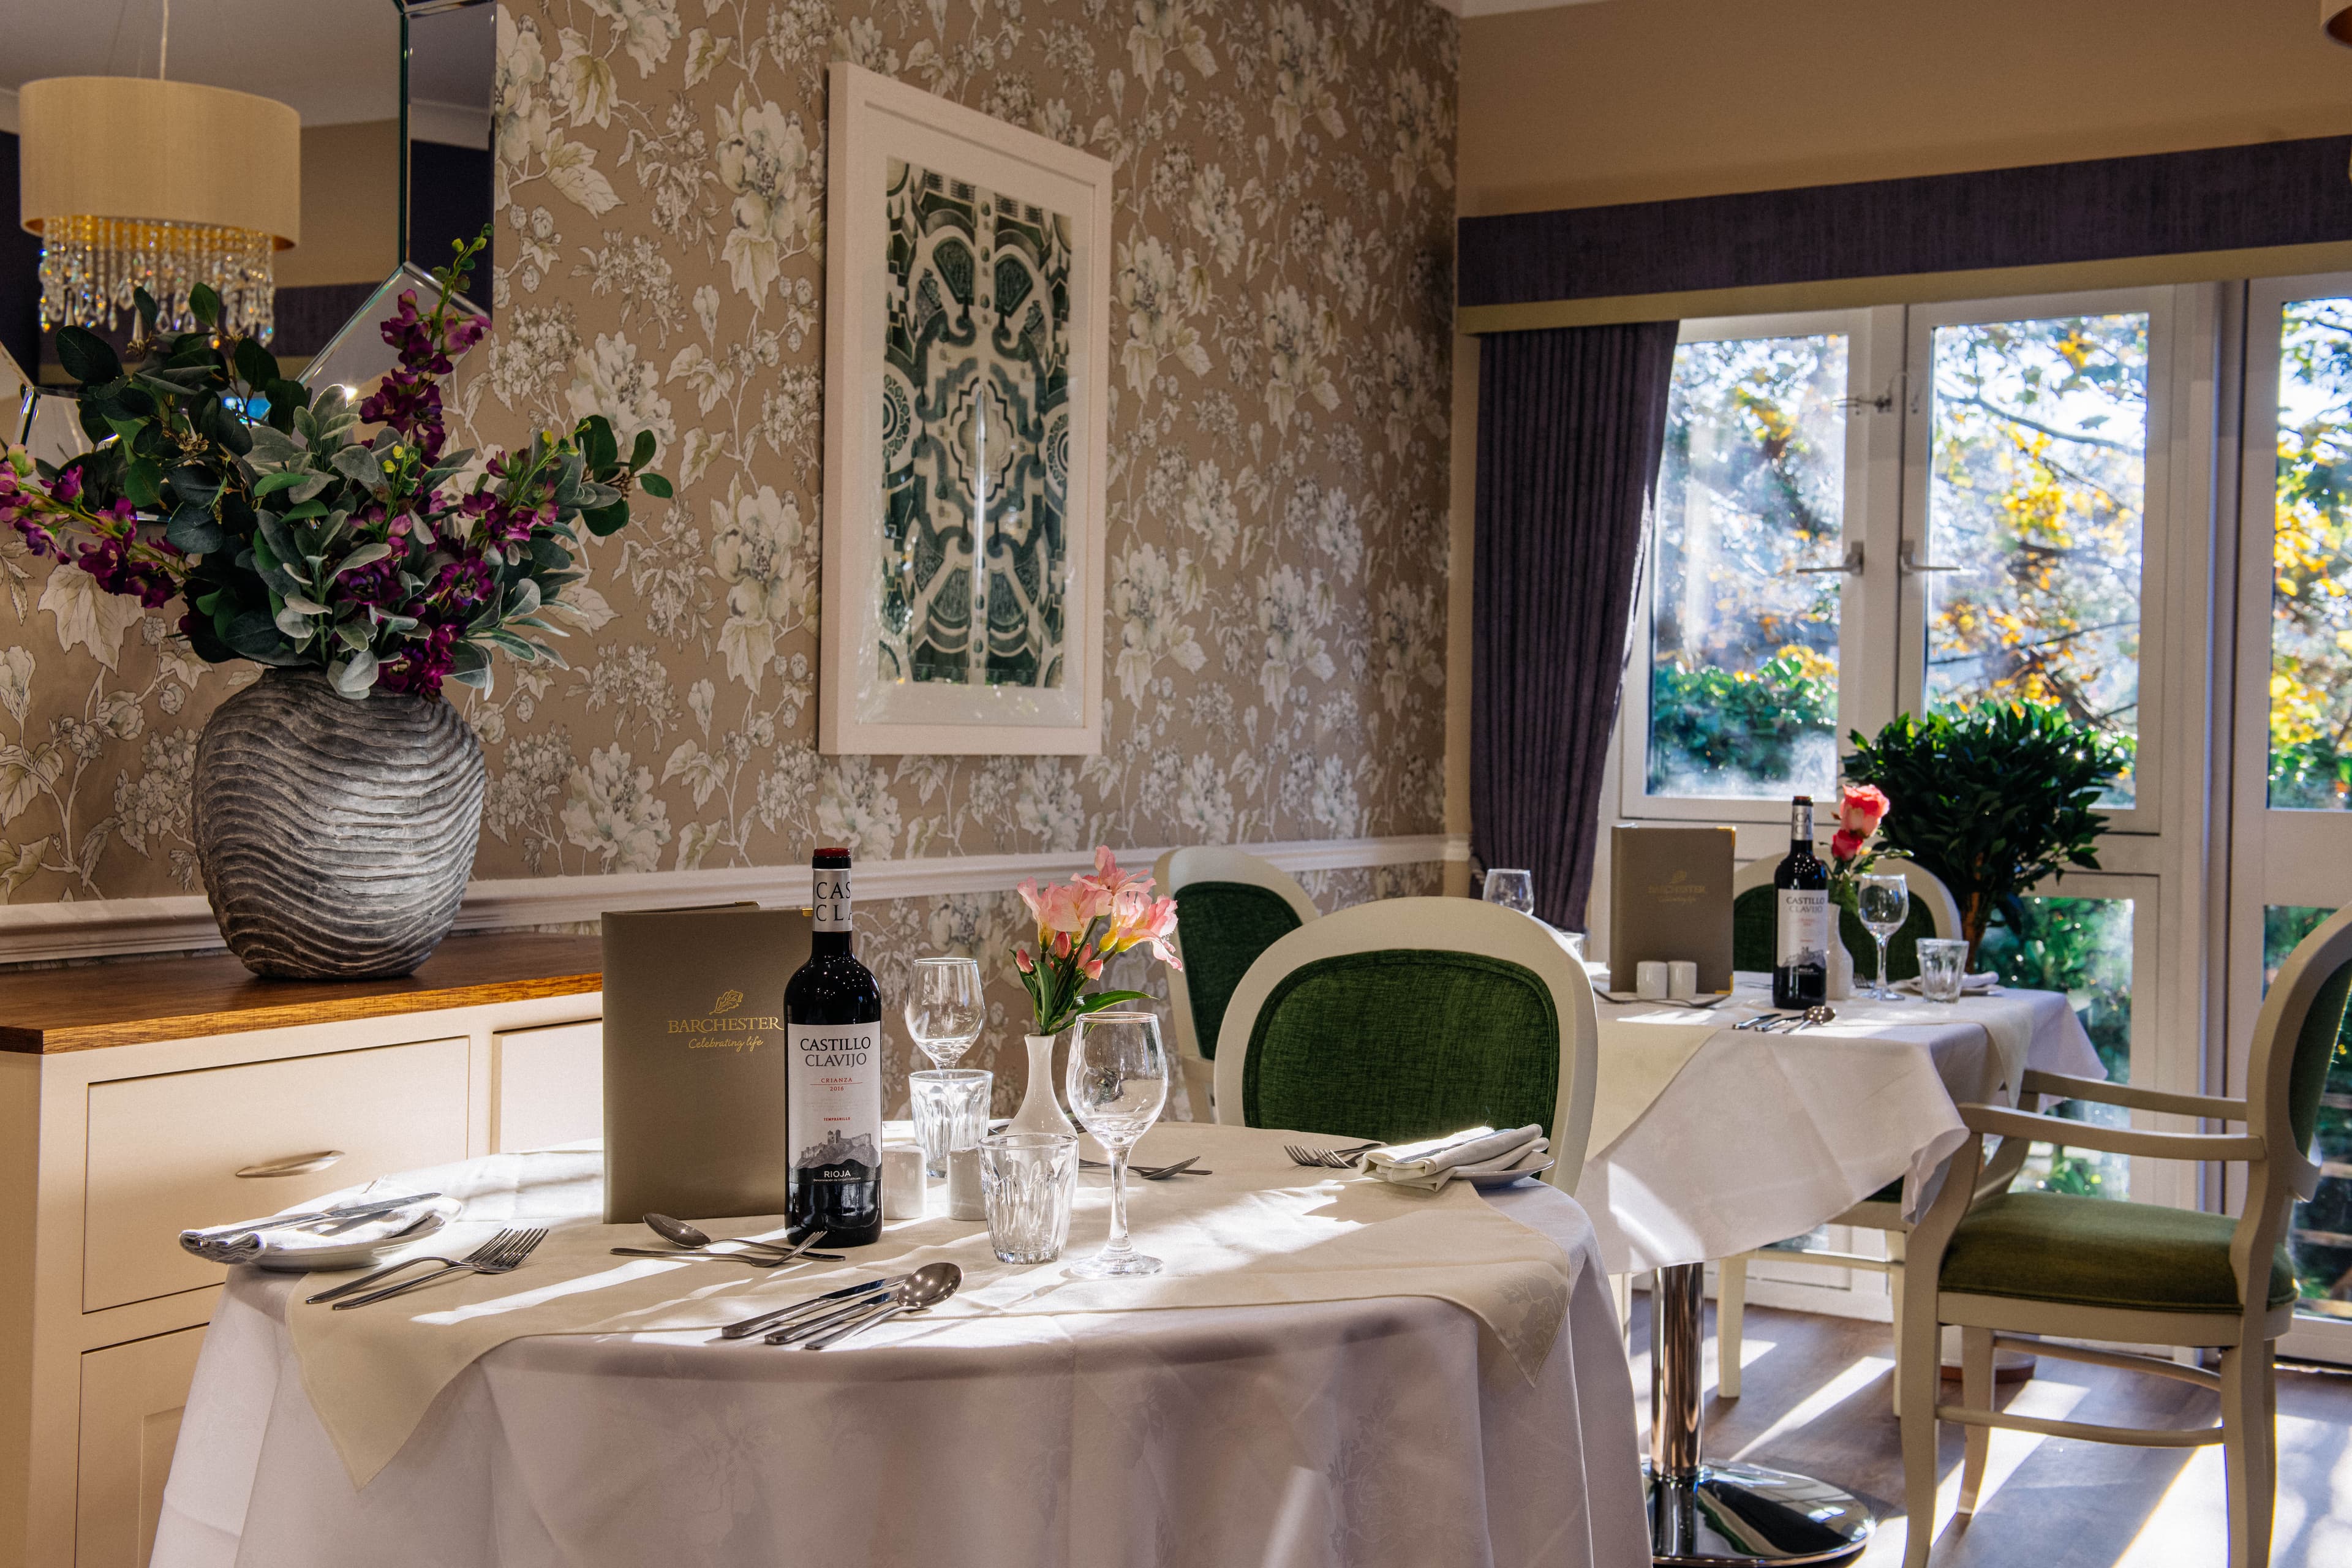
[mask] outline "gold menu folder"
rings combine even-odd
[[[782,1000],[785,984],[810,955],[811,917],[804,910],[774,910],[746,904],[610,913],[603,917],[605,1223],[634,1223],[649,1211],[688,1219],[783,1214],[787,1205],[786,1108],[788,1068]]]
[[[1634,991],[1638,963],[1646,961],[1692,961],[1697,965],[1697,989],[1704,994],[1728,993],[1732,984],[1733,927],[1732,884],[1736,832],[1730,827],[1620,825],[1612,829],[1609,968],[1613,991]]]

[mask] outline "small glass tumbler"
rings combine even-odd
[[[991,1239],[996,1258],[1008,1263],[1036,1264],[1057,1259],[1067,1238],[1078,1163],[1078,1140],[1075,1134],[1007,1133],[988,1137],[980,1143],[980,1162]]]
[[[1965,940],[1924,938],[1916,943],[1921,994],[1927,1001],[1948,1004],[1957,1003],[1962,994],[1969,945]]]
[[[949,1068],[919,1070],[909,1073],[909,1089],[916,1137],[924,1152],[926,1168],[930,1176],[946,1176],[949,1152],[978,1146],[986,1134],[992,1083],[992,1073],[981,1069]]]

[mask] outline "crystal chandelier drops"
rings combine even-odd
[[[189,291],[199,282],[210,284],[223,301],[218,327],[226,332],[268,342],[274,331],[274,238],[267,232],[228,226],[79,216],[48,217],[42,229],[40,320],[44,331],[66,324],[107,330],[135,323],[134,289],[143,288],[159,304],[158,328],[172,332],[194,330],[196,324],[188,304]]]

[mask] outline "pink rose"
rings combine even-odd
[[[1891,808],[1889,798],[1876,785],[1845,785],[1842,792],[1838,816],[1842,829],[1862,840],[1867,840]]]
[[[1866,837],[1842,828],[1832,836],[1831,846],[1832,858],[1841,861],[1851,860],[1862,851],[1866,842]]]

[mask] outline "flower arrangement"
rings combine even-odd
[[[1874,784],[1843,784],[1837,812],[1839,826],[1831,841],[1831,885],[1833,891],[1849,894],[1854,879],[1871,868],[1885,851],[1877,846],[1878,828],[1892,808],[1889,797]]]
[[[1055,1036],[1078,1017],[1124,1003],[1144,999],[1146,993],[1129,990],[1080,994],[1084,984],[1100,979],[1107,959],[1143,944],[1172,970],[1183,967],[1169,942],[1177,926],[1176,902],[1172,898],[1152,898],[1153,877],[1121,870],[1108,846],[1096,850],[1096,870],[1044,889],[1032,878],[1016,889],[1036,923],[1035,950],[1024,944],[1014,946],[1014,963],[1031,999],[1037,1035]]]
[[[0,516],[35,552],[89,572],[106,590],[158,608],[177,596],[185,607],[178,626],[202,658],[325,670],[337,692],[357,700],[377,689],[437,699],[446,679],[487,689],[492,651],[563,664],[545,637],[565,635],[541,616],[579,580],[577,524],[602,537],[626,525],[632,489],[667,499],[668,481],[650,471],[656,437],[641,432],[625,461],[608,421],[599,415],[475,465],[472,450],[446,452],[440,382],[489,328],[489,319],[452,310],[488,233],[434,272],[440,291],[427,310],[409,289],[380,330],[400,363],[355,409],[339,387],[313,393],[288,377],[257,341],[217,335],[220,299],[205,284],[192,289],[189,305],[203,331],[160,338],[154,299],[135,294],[142,331],[127,369],[106,342],[78,327],[58,329],[58,361],[78,384],[80,422],[98,447],[59,467],[35,463],[20,447],[0,454]]]

